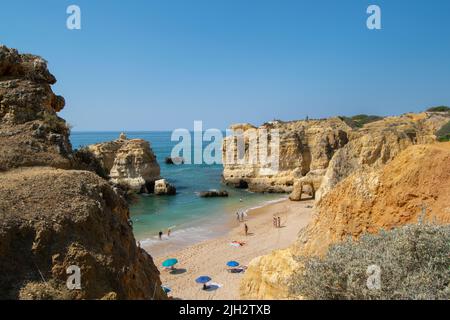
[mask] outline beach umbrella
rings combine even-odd
[[[228,261],[226,265],[230,267],[236,267],[240,265],[237,261]]]
[[[171,267],[178,263],[178,260],[173,258],[165,260],[162,264],[163,267]]]
[[[199,277],[195,280],[197,283],[204,284],[212,280],[211,279],[211,278],[207,276],[201,276]]]
[[[161,286],[161,287],[166,294],[172,291],[169,287],[162,285]]]

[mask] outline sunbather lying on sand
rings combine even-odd
[[[228,272],[233,273],[241,273],[245,272],[245,271],[247,268],[247,266],[242,266],[238,267],[232,268],[227,269]]]

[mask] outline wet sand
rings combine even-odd
[[[170,287],[173,291],[168,295],[178,299],[199,299],[203,300],[216,299],[239,299],[239,283],[244,273],[228,273],[226,264],[229,260],[234,260],[245,266],[255,257],[267,254],[276,249],[286,248],[295,241],[300,230],[308,224],[312,217],[313,209],[307,206],[313,206],[313,201],[292,202],[288,200],[271,204],[256,209],[250,210],[245,218],[245,222],[249,228],[249,234],[245,237],[244,222],[239,222],[236,218],[230,231],[226,234],[191,246],[181,250],[168,253],[154,257],[156,265],[160,268],[163,285]],[[203,274],[212,278],[211,284],[219,284],[208,291],[202,290],[200,284],[195,283],[195,279]],[[170,272],[161,267],[161,263],[168,258],[176,258],[179,262],[176,266],[176,271]],[[281,217],[281,228],[274,228],[273,223],[273,215]],[[244,246],[236,247],[229,245],[233,241],[245,242]]]

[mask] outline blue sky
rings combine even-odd
[[[176,128],[192,128],[194,120],[204,120],[204,127],[225,129],[230,123],[247,122],[259,124],[272,119],[287,120],[364,113],[384,115],[418,111],[433,105],[450,104],[450,0],[416,1],[374,1],[228,0],[143,0],[117,1],[46,0],[34,1],[16,0],[2,3],[0,13],[0,43],[42,56],[49,61],[49,67],[58,80],[53,91],[66,97],[66,107],[60,114],[78,130],[170,130]],[[366,9],[371,4],[380,5],[382,12],[382,30],[371,31],[366,28]],[[66,7],[71,4],[79,5],[82,12],[82,30],[66,29]]]

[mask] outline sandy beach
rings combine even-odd
[[[239,299],[239,284],[244,273],[231,273],[227,271],[226,263],[231,260],[237,261],[242,265],[246,266],[253,258],[270,253],[272,250],[285,248],[292,244],[296,239],[299,231],[308,224],[311,219],[313,211],[313,201],[292,202],[285,200],[248,211],[245,221],[249,228],[249,234],[245,237],[244,222],[240,222],[236,219],[228,234],[202,242],[181,250],[154,257],[156,266],[160,267],[162,283],[173,290],[168,296],[178,299],[199,299],[203,300],[216,299]],[[200,284],[195,283],[196,278],[203,275],[208,276],[212,278],[211,284],[216,284],[215,290],[203,291]],[[175,271],[168,271],[161,267],[161,263],[168,258],[176,258],[179,262]],[[281,217],[281,228],[274,228],[273,223],[273,215]],[[245,242],[245,245],[237,247],[230,245],[232,241]]]

